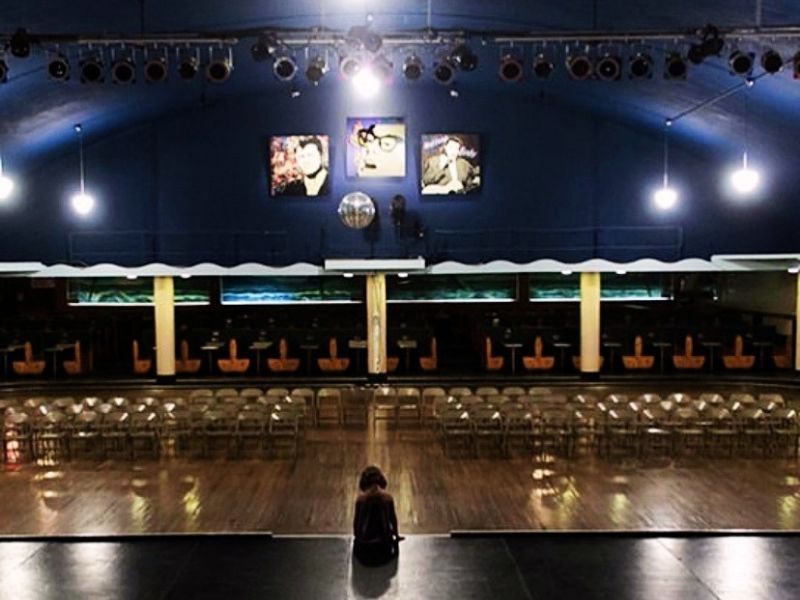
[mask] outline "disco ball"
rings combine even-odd
[[[352,192],[344,196],[338,208],[338,214],[344,224],[349,227],[356,229],[362,229],[368,226],[374,219],[376,212],[376,208],[372,199],[366,194],[362,192]]]

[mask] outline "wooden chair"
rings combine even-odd
[[[785,345],[783,349],[773,351],[773,360],[774,364],[777,369],[788,369],[792,368],[792,352],[793,340],[790,334],[786,339]]]
[[[238,358],[237,342],[235,338],[232,338],[229,342],[229,358],[217,360],[218,368],[224,373],[245,373],[250,365],[250,358]]]
[[[24,361],[14,361],[12,365],[14,372],[19,375],[41,375],[46,366],[46,361],[35,359],[33,353],[31,342],[25,342],[24,347]]]
[[[74,358],[71,360],[64,360],[62,364],[66,374],[71,375],[79,375],[83,373],[83,364],[80,343],[80,341],[76,341],[74,349]]]
[[[744,370],[751,369],[755,363],[755,355],[743,355],[744,345],[743,339],[741,335],[737,335],[735,338],[734,347],[734,354],[730,355],[723,355],[723,363],[726,369],[733,370]]]
[[[187,340],[182,340],[180,346],[180,357],[176,360],[175,365],[176,373],[197,373],[200,369],[202,360],[198,358],[196,359],[190,358],[189,344]]]
[[[534,352],[533,356],[522,356],[523,365],[526,370],[549,370],[553,368],[555,363],[555,356],[543,356],[543,343],[540,336],[536,336],[534,343]]]
[[[655,360],[655,356],[647,355],[643,355],[643,341],[641,336],[636,336],[634,343],[634,355],[628,355],[622,357],[624,368],[631,370],[643,370],[652,368]]]
[[[578,354],[578,356],[572,356],[572,361],[573,365],[576,370],[580,371],[581,367],[581,358]],[[601,355],[599,359],[598,367],[601,371],[603,366],[605,357]]]
[[[434,336],[431,340],[430,349],[430,356],[419,356],[419,362],[420,368],[424,371],[435,371],[438,367],[438,362],[437,341]]]
[[[133,368],[134,374],[141,375],[148,373],[152,366],[152,359],[144,358],[140,358],[139,351],[139,345],[138,340],[133,340],[132,344]]]
[[[336,337],[331,337],[329,341],[329,357],[321,358],[317,358],[318,366],[322,372],[331,373],[336,373],[346,371],[349,367],[350,363],[350,359],[346,357],[342,358],[338,356],[338,347]]]
[[[693,345],[693,341],[691,335],[687,335],[685,341],[684,354],[679,354],[675,353],[673,356],[673,363],[676,369],[685,370],[699,370],[705,365],[705,356],[696,356],[692,355]]]
[[[502,370],[504,363],[504,358],[502,355],[494,356],[492,354],[492,342],[490,337],[486,335],[485,342],[485,366],[488,371],[493,371]]]
[[[279,358],[267,358],[267,365],[270,371],[281,373],[297,371],[300,365],[300,358],[288,358],[288,344],[285,338],[281,338],[279,342]]]

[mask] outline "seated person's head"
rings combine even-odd
[[[375,465],[366,467],[361,474],[359,481],[359,488],[362,492],[367,490],[376,485],[382,489],[385,489],[387,485],[387,480],[379,468]]]

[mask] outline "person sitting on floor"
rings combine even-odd
[[[400,541],[405,539],[399,535],[393,497],[385,491],[387,480],[379,468],[375,466],[368,466],[361,474],[359,482],[359,493],[356,502],[353,527],[354,531],[354,555],[363,565],[374,566],[384,564],[398,556]]]

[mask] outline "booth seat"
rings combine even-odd
[[[217,364],[221,372],[226,373],[231,373],[236,374],[245,373],[248,369],[250,365],[250,358],[239,358],[236,339],[232,338],[229,342],[228,346],[229,350],[229,357],[218,359]]]
[[[85,368],[81,350],[80,341],[76,341],[74,348],[74,356],[72,360],[64,360],[62,364],[66,374],[71,375],[79,375],[83,373]]]
[[[675,353],[672,358],[673,362],[675,368],[681,370],[699,370],[704,366],[706,358],[705,356],[695,356],[692,354],[693,348],[693,341],[691,335],[687,335],[685,339],[684,352],[681,354]]]
[[[46,361],[43,359],[38,359],[34,357],[32,346],[30,342],[26,341],[24,345],[24,360],[20,361],[13,361],[12,366],[15,373],[22,376],[33,376],[42,374],[46,365]]]
[[[501,355],[493,356],[492,351],[492,341],[490,337],[486,335],[485,340],[485,366],[488,371],[497,371],[502,369],[504,364],[504,357]]]
[[[623,355],[622,360],[625,368],[631,370],[644,370],[653,368],[655,356],[643,354],[643,340],[641,336],[636,336],[634,342],[634,355]]]
[[[287,373],[297,371],[300,365],[300,358],[290,358],[288,354],[288,343],[285,338],[281,338],[279,342],[279,358],[267,358],[267,365],[270,371],[278,373]]]
[[[553,368],[555,364],[555,356],[543,356],[543,343],[540,336],[536,336],[534,343],[534,352],[533,356],[522,356],[523,365],[526,370],[549,370]]]
[[[337,373],[345,371],[349,368],[350,363],[350,359],[346,357],[338,357],[338,346],[336,338],[332,337],[329,341],[329,356],[317,359],[318,366],[321,371],[327,373]]]
[[[436,337],[432,337],[430,345],[430,356],[419,356],[419,362],[420,368],[424,371],[435,371],[438,367],[438,361],[437,342]]]
[[[751,369],[755,363],[755,355],[743,355],[744,345],[743,339],[741,335],[736,335],[734,343],[734,353],[731,355],[722,355],[723,363],[726,369],[733,370],[744,370]]]
[[[180,349],[180,355],[175,362],[175,367],[176,373],[187,373],[191,374],[196,373],[200,370],[202,361],[200,358],[191,358],[188,340],[181,340]]]

